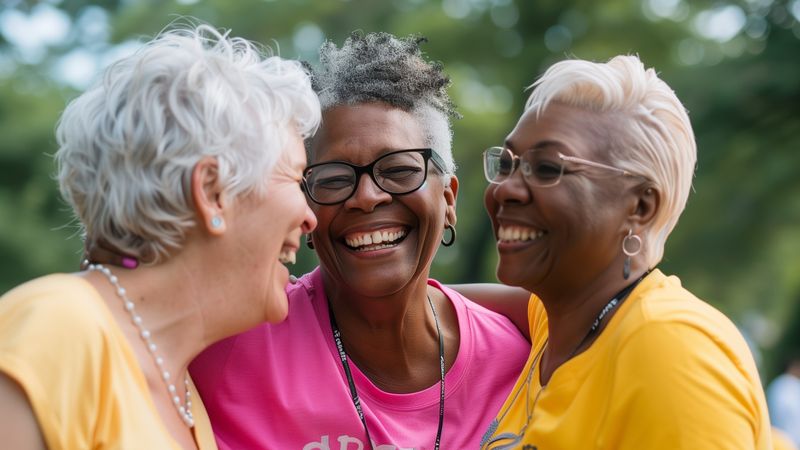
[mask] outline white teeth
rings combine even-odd
[[[376,231],[360,234],[347,236],[345,239],[346,244],[351,247],[356,248],[367,246],[378,246],[381,248],[386,248],[390,246],[383,243],[392,243],[405,236],[407,231],[403,230],[393,231],[377,230]],[[377,249],[378,247],[370,247],[369,250]],[[385,244],[381,246],[380,244]]]
[[[370,245],[362,247],[356,249],[356,251],[362,252],[367,251],[379,250],[380,249],[393,247],[395,245],[389,244],[372,244],[374,245]]]
[[[282,251],[279,256],[279,261],[284,264],[295,264],[296,260],[296,253],[293,251]]]
[[[542,237],[545,233],[544,231],[533,229],[533,228],[517,226],[501,226],[498,231],[498,240],[503,241],[530,241]]]

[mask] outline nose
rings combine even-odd
[[[305,209],[303,221],[301,225],[301,229],[303,234],[307,234],[314,230],[317,226],[317,219],[315,215],[307,203],[304,202],[304,207]]]
[[[521,170],[517,170],[507,179],[499,184],[492,184],[486,189],[485,200],[488,210],[490,198],[498,205],[511,204],[524,204],[531,201],[532,195],[530,187],[525,181]]]
[[[392,200],[392,195],[382,190],[377,186],[369,175],[365,173],[361,175],[358,185],[352,196],[345,201],[345,207],[351,209],[360,209],[366,212],[371,212],[379,205],[383,203],[390,203]]]

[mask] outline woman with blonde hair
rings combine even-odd
[[[665,241],[676,224],[689,196],[696,159],[696,145],[688,116],[674,92],[635,56],[619,56],[604,64],[575,60],[556,63],[535,83],[524,113],[501,147],[488,148],[482,159],[489,184],[484,200],[495,231],[499,256],[497,274],[502,283],[525,288],[534,294],[526,308],[532,343],[531,355],[510,396],[485,435],[482,449],[771,449],[769,419],[758,372],[744,339],[728,318],[681,286],[679,278],[662,273],[657,266],[663,255]]]
[[[48,275],[15,288],[0,299],[0,432],[4,447],[22,449],[134,448],[139,449],[216,448],[206,412],[187,372],[188,363],[209,344],[267,321],[282,321],[288,308],[284,287],[290,275],[282,263],[293,262],[301,234],[310,232],[317,225],[299,186],[306,163],[303,140],[317,128],[321,111],[307,75],[298,63],[264,55],[251,43],[203,25],[166,31],[135,53],[107,68],[102,79],[68,105],[58,125],[58,176],[62,192],[76,214],[90,247],[99,243],[142,262],[136,271],[129,270],[132,259],[125,259],[121,268],[93,263],[82,273]]]

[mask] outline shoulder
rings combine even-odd
[[[629,430],[637,430],[626,438],[640,444],[658,436],[666,442],[676,438],[674,448],[735,448],[743,443],[763,443],[769,425],[766,403],[757,370],[751,356],[736,343],[719,338],[719,334],[685,322],[654,321],[641,326],[613,353],[612,383],[609,387],[612,414],[627,418],[623,421]],[[661,426],[665,434],[641,435],[639,430],[652,429]]]
[[[685,425],[702,424],[706,429],[721,433],[726,429],[755,430],[755,436],[763,436],[766,419],[766,408],[758,372],[746,342],[731,321],[718,311],[682,288],[676,277],[665,277],[659,273],[632,292],[628,308],[609,337],[609,348],[614,355],[614,396],[632,415],[635,410],[643,420],[660,418],[665,424],[671,421]],[[689,429],[680,432],[690,435]],[[746,440],[754,437],[739,436]]]
[[[0,336],[9,337],[16,335],[20,337],[36,335],[38,341],[47,340],[53,344],[73,346],[80,339],[102,331],[108,327],[110,315],[97,291],[86,281],[77,276],[64,274],[54,274],[30,281],[10,291],[0,298]],[[0,342],[9,342],[1,338]],[[25,344],[24,340],[17,344]]]
[[[324,287],[320,268],[316,267],[315,269],[299,277],[295,283],[291,283],[286,286],[286,293],[289,300],[290,316],[293,309],[306,306],[320,297],[324,297]]]
[[[748,371],[755,370],[749,347],[740,332],[729,318],[709,304],[699,299],[683,287],[677,277],[663,275],[660,271],[655,271],[643,281],[641,285],[635,289],[628,300],[631,304],[629,310],[621,320],[619,329],[624,345],[636,347],[635,340],[660,340],[662,334],[674,343],[682,342],[688,347],[671,349],[679,351],[691,351],[701,345],[715,349],[716,353],[729,359],[737,365],[747,366]]]
[[[64,437],[63,431],[69,428],[70,437],[86,431],[82,427],[96,411],[92,409],[103,392],[101,380],[108,369],[110,342],[121,335],[111,330],[115,324],[102,299],[89,283],[77,276],[58,274],[37,279],[20,286],[0,298],[0,369],[23,387],[48,441],[57,442],[56,436]]]

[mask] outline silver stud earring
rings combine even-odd
[[[220,228],[223,224],[224,223],[223,219],[219,216],[214,215],[211,219],[211,223],[210,223],[212,228],[216,229]]]

